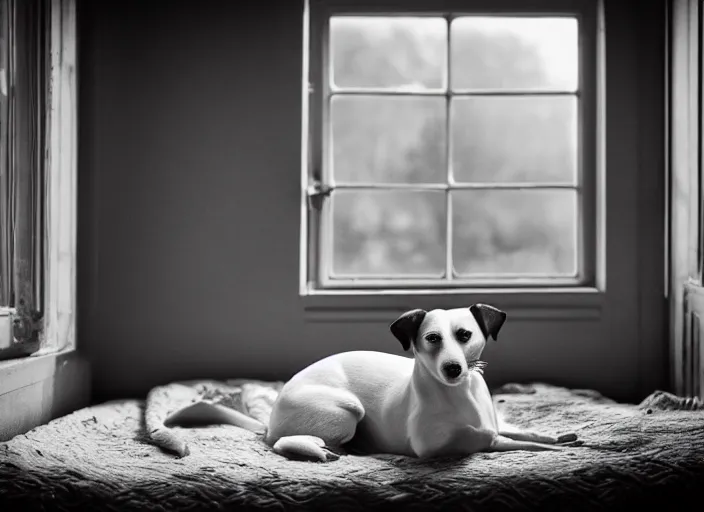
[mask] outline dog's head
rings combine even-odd
[[[479,359],[489,337],[496,340],[499,332],[506,319],[506,313],[492,306],[484,304],[476,304],[468,308],[459,308],[447,310],[436,309],[428,312],[421,309],[407,311],[391,324],[390,329],[392,333],[401,343],[404,350],[413,349],[417,364],[421,364],[438,380],[444,384],[453,386],[459,384],[466,376],[473,362]]]

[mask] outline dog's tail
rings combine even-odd
[[[170,416],[165,422],[165,426],[194,426],[221,425],[225,424],[234,426],[248,430],[252,432],[266,436],[267,428],[263,423],[237,410],[218,404],[203,402],[199,402],[190,406],[180,410]]]

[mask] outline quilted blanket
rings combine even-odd
[[[542,384],[505,386],[494,391],[497,405],[511,422],[553,433],[576,431],[581,442],[561,452],[524,452],[482,453],[467,457],[426,461],[391,455],[345,456],[331,463],[290,461],[272,452],[255,433],[229,426],[178,426],[173,423],[174,414],[202,401],[224,405],[265,422],[281,383],[235,380],[182,382],[155,388],[144,401],[117,401],[85,408],[0,445],[0,510],[74,510],[83,508],[106,510],[378,510],[386,508],[417,510],[613,510],[641,506],[670,508],[687,500],[700,501],[704,475],[704,410],[699,402],[658,391],[638,405],[617,403],[590,390],[571,390]]]

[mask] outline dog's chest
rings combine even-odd
[[[488,448],[497,432],[497,420],[489,392],[485,386],[468,386],[465,393],[457,392],[431,400],[425,400],[420,403],[411,420],[411,436],[415,441],[414,450],[425,455],[435,455],[455,453],[470,454]]]
[[[468,393],[467,396],[446,398],[444,402],[439,400],[421,407],[418,416],[418,420],[421,424],[451,430],[464,427],[468,425],[477,428],[496,429],[495,415],[491,401],[475,397]]]

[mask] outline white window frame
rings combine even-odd
[[[301,243],[300,294],[304,296],[327,295],[444,295],[497,293],[528,294],[555,292],[571,295],[603,291],[605,285],[603,163],[603,118],[600,114],[603,93],[602,60],[598,57],[603,33],[602,3],[588,0],[540,0],[529,2],[514,0],[477,1],[469,0],[448,0],[442,3],[420,0],[401,1],[395,0],[310,0],[304,15],[304,61],[301,220]],[[578,185],[581,189],[579,248],[580,252],[580,279],[513,277],[497,279],[493,277],[449,280],[402,280],[398,279],[331,281],[327,279],[327,270],[320,257],[320,250],[330,250],[322,245],[330,237],[320,239],[320,230],[329,229],[324,220],[330,218],[328,200],[322,200],[319,208],[310,207],[310,201],[320,201],[316,196],[327,191],[324,138],[328,87],[326,46],[328,21],[331,15],[362,15],[491,15],[560,15],[577,17],[579,24],[579,97],[578,108],[579,126]]]
[[[46,259],[44,341],[45,350],[52,351],[59,349],[73,350],[76,345],[76,291],[77,269],[76,253],[77,241],[77,128],[78,124],[77,33],[76,0],[52,0],[51,59],[52,75],[50,79],[49,146],[47,172],[47,208]]]
[[[692,346],[700,340],[688,332],[693,326],[688,318],[689,313],[699,313],[701,305],[688,311],[693,305],[685,303],[687,294],[695,295],[690,301],[700,302],[696,295],[701,295],[704,267],[704,254],[701,250],[704,226],[704,184],[701,179],[703,171],[700,157],[704,143],[704,127],[702,123],[704,100],[700,89],[704,73],[704,53],[700,49],[704,19],[701,0],[674,0],[668,4],[668,41],[670,52],[668,92],[669,137],[668,196],[669,229],[668,236],[669,250],[666,275],[669,306],[669,331],[670,383],[674,392],[680,395],[704,397],[704,382],[700,376],[704,369],[704,357],[697,357],[697,353],[704,353],[701,347]]]
[[[39,336],[41,348],[30,357],[74,351],[76,344],[76,282],[77,172],[77,23],[75,0],[50,0],[48,4],[49,14],[47,91],[46,95],[45,144],[42,153],[45,159],[46,184],[44,202],[46,222],[44,231],[43,314]],[[12,323],[17,308],[0,308],[0,340],[9,335],[12,343]],[[9,360],[3,364],[16,364]]]

